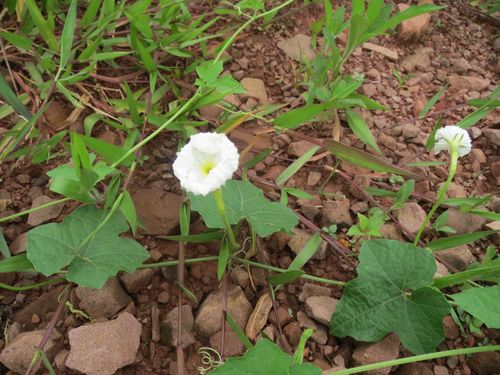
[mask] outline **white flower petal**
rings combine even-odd
[[[190,137],[190,141],[177,154],[177,158],[173,164],[173,170],[175,175],[180,181],[181,187],[187,191],[197,195],[206,195],[222,187],[226,181],[232,178],[233,173],[237,170],[239,161],[239,154],[237,148],[224,134],[212,133],[199,133]]]
[[[457,126],[450,125],[452,126],[446,126],[437,130],[435,137],[435,142],[434,149],[435,155],[442,151],[446,151],[451,152],[452,148],[457,150],[460,157],[467,155],[471,150],[472,147],[471,140],[466,130]]]

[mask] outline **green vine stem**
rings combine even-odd
[[[60,277],[56,278],[47,280],[41,282],[23,286],[17,287],[2,283],[0,283],[0,288],[8,290],[17,292],[26,291],[34,289],[55,283],[60,282],[65,280],[65,277]]]
[[[229,242],[231,247],[231,252],[234,252],[239,246],[236,241],[234,233],[232,228],[228,221],[226,213],[225,206],[221,189],[214,190],[214,197],[216,204],[218,210],[229,238]]]
[[[371,364],[328,373],[332,375],[345,375],[352,374],[394,366],[439,358],[451,356],[472,354],[477,353],[493,351],[500,351],[500,345],[488,345],[490,346],[485,346],[469,348],[464,348],[426,354],[403,358]]]
[[[433,215],[437,209],[440,205],[451,183],[456,172],[458,161],[459,154],[457,150],[453,149],[451,151],[451,158],[449,172],[448,177],[445,183],[441,187],[438,192],[436,201],[429,212],[426,216],[424,221],[420,227],[415,237],[413,244],[418,247],[419,240],[423,232],[429,223]]]

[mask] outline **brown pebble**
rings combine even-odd
[[[40,323],[41,319],[40,318],[37,314],[33,314],[31,318],[31,322],[32,324],[36,324]]]

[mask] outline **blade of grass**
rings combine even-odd
[[[25,4],[30,14],[34,24],[36,25],[40,34],[51,50],[52,52],[56,52],[58,49],[58,43],[56,38],[47,21],[43,16],[40,10],[36,4],[34,0],[25,0]]]
[[[0,95],[5,101],[7,103],[15,110],[17,114],[21,116],[28,121],[32,118],[32,115],[28,109],[27,109],[8,84],[2,75],[0,75]]]
[[[445,92],[447,90],[448,86],[446,85],[439,90],[424,106],[424,107],[418,116],[421,118],[424,117],[437,102]]]
[[[283,185],[306,163],[310,160],[319,148],[319,146],[313,146],[303,155],[296,160],[283,171],[276,179],[276,185]]]

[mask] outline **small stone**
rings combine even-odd
[[[440,250],[438,254],[440,258],[443,262],[451,265],[460,271],[464,270],[472,263],[476,261],[476,260],[472,253],[468,249],[467,245],[460,245],[460,246],[444,250]]]
[[[457,74],[461,74],[465,73],[472,68],[468,61],[464,58],[461,58],[457,59],[450,59],[451,65],[451,70]]]
[[[321,206],[316,205],[307,203],[303,203],[300,209],[300,210],[308,219],[313,220],[321,211]]]
[[[398,37],[404,40],[412,40],[419,39],[423,34],[429,27],[430,22],[431,18],[431,14],[425,13],[406,20],[401,23],[398,27]],[[400,12],[402,12],[411,6],[407,4],[399,3],[397,5]],[[426,3],[432,3],[432,1],[423,1],[421,0],[417,3],[420,5]]]
[[[16,176],[16,180],[23,185],[28,184],[31,182],[31,179],[29,175],[27,174],[21,174]]]
[[[322,177],[322,175],[320,172],[312,171],[310,172],[309,172],[306,184],[311,187],[314,186],[319,183]]]
[[[242,267],[235,267],[235,268],[231,270],[230,277],[233,282],[238,285],[243,289],[247,287],[250,283],[250,277],[248,272]]]
[[[224,356],[227,358],[242,355],[245,351],[245,347],[237,335],[232,331],[227,329],[225,333],[225,337]],[[210,347],[214,349],[222,355],[220,345],[221,344],[222,332],[220,331],[210,337]]]
[[[482,375],[498,375],[498,369],[500,369],[500,352],[496,351],[496,352],[490,351],[492,352],[477,353],[472,355],[468,362],[469,367],[475,374]]]
[[[311,37],[303,34],[297,34],[291,38],[279,41],[277,45],[282,51],[291,58],[299,62],[306,60],[313,60],[316,56],[316,52],[312,48]]]
[[[268,322],[276,326],[276,327],[283,326],[289,323],[290,321],[290,315],[288,311],[285,307],[281,306],[276,309],[277,310],[271,309],[268,315]]]
[[[396,334],[390,334],[380,341],[375,343],[361,343],[354,349],[353,356],[354,363],[358,366],[391,360],[393,360],[399,357],[399,350],[400,340]],[[372,370],[370,374],[377,375],[388,375],[391,370],[391,367],[387,367],[382,369]]]
[[[304,230],[299,229],[295,228],[297,229],[293,229],[293,234],[288,242],[288,245],[293,252],[298,255],[304,248],[307,243],[311,238],[313,236]],[[326,253],[327,243],[322,240],[316,252],[312,258],[320,260],[326,258]]]
[[[131,195],[136,209],[138,218],[143,222],[148,234],[153,235],[167,235],[179,225],[179,210],[184,198],[180,195],[173,194],[157,188],[151,187],[147,188],[132,189]]]
[[[145,269],[139,269],[131,273],[125,273],[119,277],[121,281],[126,290],[130,293],[136,293],[144,289],[148,286],[152,279],[155,273],[156,273],[154,269],[147,268]]]
[[[383,238],[386,239],[396,240],[401,241],[405,241],[403,234],[399,228],[393,223],[385,223],[380,230]]]
[[[416,126],[412,124],[406,124],[402,126],[402,136],[406,139],[413,138],[419,135],[420,133],[420,129]]]
[[[438,261],[437,260],[435,261],[436,265],[436,271],[434,275],[434,278],[442,277],[448,275],[449,273],[449,271],[447,267]]]
[[[488,141],[498,146],[500,146],[500,129],[487,128],[482,130],[482,133]]]
[[[495,221],[493,222],[492,222],[485,224],[485,229],[489,230],[493,230],[496,231],[495,233],[489,236],[491,238],[492,242],[496,244],[496,245],[500,245],[500,221]]]
[[[303,312],[299,311],[297,314],[297,320],[301,328],[308,328],[313,329],[313,334],[311,337],[314,341],[321,345],[325,345],[328,339],[328,335],[326,331],[323,327],[319,326]]]
[[[112,375],[119,369],[135,362],[136,356],[139,346],[142,327],[135,317],[128,313],[122,313],[114,320],[103,322],[87,324],[70,330],[68,334],[71,348],[66,363],[68,368],[82,372],[88,375]]]
[[[80,300],[79,307],[87,313],[92,319],[101,318],[110,318],[126,306],[132,301],[131,297],[124,291],[119,282],[114,276],[108,280],[104,286],[100,289],[87,288],[77,287],[75,291],[77,296]]]
[[[468,194],[464,187],[463,186],[453,182],[452,181],[449,185],[448,189],[445,196],[448,198],[466,198]],[[441,186],[445,183],[440,183],[437,188],[441,188]]]
[[[316,146],[313,144],[305,140],[301,140],[301,141],[294,142],[289,145],[288,152],[290,156],[300,157],[302,156],[313,147]]]
[[[473,161],[477,161],[479,164],[483,164],[487,162],[487,158],[485,154],[482,150],[478,148],[475,148],[471,150],[471,156],[473,160]]]
[[[458,326],[455,322],[451,315],[448,315],[443,318],[443,324],[444,328],[445,336],[448,339],[454,340],[459,337],[460,333],[460,330]]]
[[[162,320],[160,327],[161,343],[165,345],[169,345],[175,348],[178,337],[178,307],[174,307]],[[186,348],[195,343],[195,338],[193,334],[194,321],[191,305],[182,305],[181,309],[182,321],[181,333],[182,337],[182,347]]]
[[[448,214],[448,219],[446,225],[454,229],[458,234],[462,234],[475,232],[480,230],[485,223],[486,219],[482,217],[473,214],[463,213],[456,209],[451,208],[447,210]]]
[[[165,304],[169,302],[170,296],[168,292],[164,291],[158,294],[157,301],[162,304]]]
[[[62,371],[63,370],[66,368],[65,363],[69,354],[69,352],[67,349],[63,349],[58,353],[57,354],[54,359],[54,363],[57,369]]]
[[[9,247],[10,250],[12,255],[17,255],[26,251],[27,237],[27,232],[20,234],[14,241],[13,240]]]
[[[430,69],[431,65],[431,61],[430,54],[434,52],[433,48],[428,47],[425,47],[416,49],[414,54],[408,56],[401,61],[401,68],[408,72],[414,72],[418,70],[424,72]]]
[[[399,367],[396,373],[398,375],[433,375],[433,371],[424,365],[424,364],[416,362],[418,363],[411,363],[403,365]]]
[[[449,375],[449,372],[447,368],[443,366],[439,365],[435,365],[434,368],[434,374],[437,375]]]
[[[406,202],[402,208],[396,210],[395,214],[398,220],[404,228],[405,228],[413,235],[415,235],[424,221],[426,216],[425,212],[417,203],[413,202]]]
[[[370,97],[375,97],[377,94],[377,87],[375,84],[367,83],[362,86],[362,90],[364,95]]]
[[[245,330],[245,333],[250,340],[255,340],[257,336],[265,326],[270,311],[273,305],[273,301],[271,296],[269,293],[265,293],[259,298],[253,311],[248,319]]]
[[[465,90],[468,91],[476,91],[480,92],[488,88],[491,82],[487,79],[484,79],[472,76],[463,76],[454,75],[447,78],[450,84],[450,89],[457,91]]]
[[[331,289],[320,285],[308,283],[305,283],[302,288],[301,294],[299,295],[299,299],[301,302],[305,302],[309,297],[317,296],[321,296],[330,297],[331,293]]]
[[[302,334],[302,330],[300,327],[298,322],[291,322],[283,328],[283,331],[288,340],[293,347],[297,346],[300,340],[300,338]]]
[[[41,319],[40,318],[37,314],[33,314],[31,320],[31,322],[32,324],[36,324],[40,323]]]
[[[350,202],[347,198],[343,200],[333,201],[324,201],[323,220],[323,225],[328,226],[334,224],[339,224],[344,223],[348,225],[352,225],[353,223],[349,210],[350,210]]]
[[[44,208],[37,211],[31,212],[28,217],[27,224],[34,227],[51,220],[57,218],[61,212],[65,204],[61,203],[55,205]],[[31,208],[47,204],[55,201],[47,196],[43,195],[38,197],[33,200]]]
[[[312,296],[307,299],[305,303],[305,310],[307,315],[311,318],[323,324],[328,326],[330,322],[332,316],[338,302],[335,298],[323,296]]]
[[[195,321],[196,330],[199,335],[205,337],[209,337],[221,330],[221,326],[222,312],[221,308],[222,298],[222,294],[220,290],[217,290],[208,295],[199,308]],[[245,294],[238,285],[228,289],[227,296],[227,300],[228,312],[239,326],[244,329],[253,308],[246,298]]]
[[[42,330],[35,330],[37,331],[22,332],[9,341],[0,354],[0,361],[9,369],[17,373],[24,374],[28,369],[38,346],[45,332]],[[53,331],[47,343],[44,348],[44,351],[50,362],[59,350],[60,348],[61,335],[57,331]]]
[[[210,104],[202,107],[198,110],[201,116],[205,119],[212,122],[216,122],[218,118],[224,111],[224,109],[214,104]]]
[[[254,78],[242,78],[241,83],[246,92],[246,97],[250,96],[259,100],[260,104],[264,105],[265,104],[269,104],[269,100],[264,81],[262,79]]]

